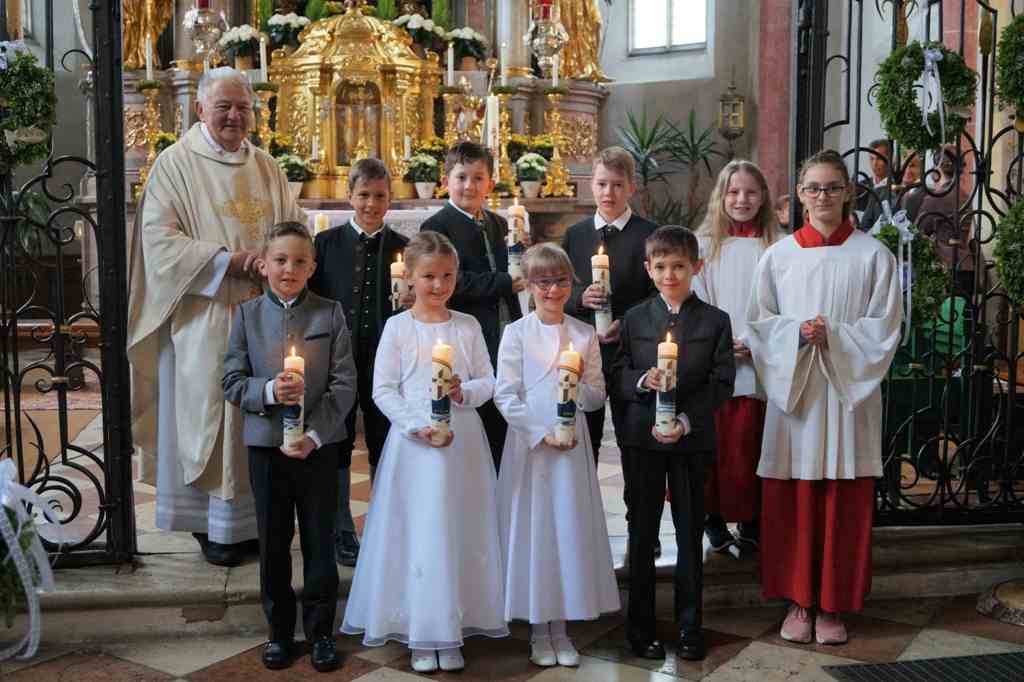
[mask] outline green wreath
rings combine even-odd
[[[49,156],[49,134],[56,121],[56,99],[53,73],[39,65],[35,56],[26,50],[11,43],[0,44],[0,173],[18,165],[25,165]],[[38,141],[43,134],[47,138]]]
[[[880,66],[876,78],[878,86],[877,106],[885,132],[902,146],[921,151],[938,148],[943,143],[955,142],[963,131],[969,116],[968,110],[975,102],[977,73],[968,67],[960,55],[945,48],[941,43],[933,42],[923,45],[917,40],[905,47],[896,49]],[[927,47],[937,49],[943,54],[938,66],[943,101],[945,108],[945,139],[941,139],[939,114],[936,110],[929,114],[928,121],[933,132],[929,133],[923,122],[923,117],[919,102],[919,86],[915,85],[921,77],[925,66],[924,51]]]
[[[1016,110],[1017,119],[1024,118],[1024,14],[1015,17],[1004,29],[1000,38],[999,48],[996,57],[996,87],[999,98],[1004,107]]]
[[[915,236],[911,244],[911,253],[913,269],[912,278],[912,326],[918,327],[935,319],[942,303],[949,296],[949,276],[939,259],[935,243],[930,239],[920,234],[914,226],[909,227]],[[900,243],[900,235],[898,229],[890,223],[884,227],[875,235],[895,256]]]
[[[993,252],[997,272],[1001,282],[1011,301],[1018,306],[1024,305],[1024,200],[1018,200],[1000,221],[995,234],[995,246]]]

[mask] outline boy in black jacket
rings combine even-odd
[[[702,268],[697,239],[687,228],[664,225],[647,239],[645,268],[659,293],[629,310],[623,319],[618,353],[613,369],[612,389],[626,405],[618,441],[629,453],[624,462],[630,469],[625,479],[631,504],[629,530],[630,595],[626,633],[635,655],[647,658],[664,658],[664,649],[655,637],[655,582],[654,547],[658,534],[667,478],[678,549],[675,577],[675,613],[680,632],[677,654],[681,659],[702,660],[705,649],[702,634],[702,553],[704,469],[713,458],[716,445],[714,411],[732,395],[735,372],[731,326],[728,314],[701,301],[690,289],[692,277]],[[658,367],[658,344],[666,339],[667,332],[678,345],[675,382],[676,418],[675,429],[664,436],[654,428],[656,395],[663,377]]]
[[[444,182],[450,196],[448,204],[422,224],[421,230],[432,230],[444,234],[455,246],[459,262],[458,282],[449,304],[452,309],[472,315],[480,323],[492,363],[495,367],[503,325],[520,318],[522,314],[516,294],[527,287],[524,278],[513,278],[508,271],[508,253],[506,244],[507,220],[483,208],[484,202],[494,185],[492,175],[493,157],[488,149],[472,142],[461,142],[450,148],[445,161],[446,175]],[[496,471],[499,467],[507,425],[491,400],[478,409],[488,438]]]

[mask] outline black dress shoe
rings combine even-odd
[[[738,525],[738,536],[737,540],[743,549],[757,551],[759,547],[760,534],[758,521],[740,522]]]
[[[192,535],[197,541],[200,546],[201,550],[205,551],[205,549],[208,543],[208,533],[203,533],[193,532]]]
[[[641,640],[629,639],[629,646],[634,656],[646,659],[657,660],[666,659],[665,649],[658,640]]]
[[[208,563],[219,566],[228,567],[232,567],[240,565],[244,561],[246,554],[243,547],[243,543],[229,544],[218,543],[207,540],[206,544],[201,546],[204,557]]]
[[[288,643],[281,641],[269,641],[265,646],[262,656],[262,662],[267,669],[276,670],[283,669],[289,666],[292,660],[292,646]]]
[[[682,630],[677,647],[677,657],[686,660],[692,660],[696,661],[704,659],[705,655],[705,647],[703,635],[700,629]]]
[[[704,527],[705,534],[710,544],[713,551],[719,552],[723,552],[735,543],[735,539],[723,519],[719,516],[708,515]]]
[[[252,539],[236,544],[244,554],[259,556],[260,552],[259,539]]]
[[[343,531],[338,534],[335,540],[335,551],[337,563],[349,567],[355,567],[357,562],[360,546],[356,533]]]
[[[340,663],[340,659],[337,653],[335,640],[329,636],[323,636],[316,639],[313,645],[311,656],[311,662],[314,668],[319,672],[329,672],[335,670]]]

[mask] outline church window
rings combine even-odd
[[[700,49],[706,47],[708,28],[708,0],[630,0],[629,9],[629,55],[640,55],[677,50]]]

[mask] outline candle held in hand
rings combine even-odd
[[[398,310],[401,306],[401,298],[406,294],[408,287],[405,278],[406,269],[403,260],[403,254],[399,253],[395,262],[390,265],[391,287],[391,299],[393,310]]]
[[[610,297],[611,293],[610,262],[608,255],[604,253],[604,245],[600,245],[598,253],[592,256],[592,280],[594,284],[600,285],[606,297],[605,303],[595,311],[595,325],[597,333],[602,336],[606,335],[612,323],[612,315]]]
[[[431,412],[430,425],[434,432],[431,440],[434,445],[443,445],[447,439],[450,431],[451,407],[451,400],[448,394],[452,375],[452,366],[453,348],[440,340],[432,347],[431,360],[432,364],[431,387]]]
[[[299,449],[305,436],[304,425],[304,399],[300,398],[299,402],[294,405],[285,405],[283,412],[283,432],[284,448],[292,450]],[[290,356],[286,357],[284,363],[284,371],[304,378],[304,358],[296,354],[296,349],[292,347]]]
[[[329,220],[327,214],[320,212],[316,214],[315,223],[314,234],[317,235],[329,228]]]
[[[673,433],[678,427],[676,412],[676,378],[678,358],[678,345],[672,341],[671,332],[667,332],[665,341],[657,345],[657,357],[658,368],[661,372],[661,379],[659,389],[656,394],[656,414],[655,419],[657,431],[661,434],[667,436]]]
[[[580,378],[581,362],[581,354],[574,350],[571,341],[568,348],[560,353],[559,360],[558,396],[555,435],[558,442],[564,445],[571,443],[576,434],[576,423],[578,384]]]
[[[509,274],[514,278],[520,278],[524,276],[522,265],[523,254],[525,249],[522,243],[522,236],[525,230],[526,211],[525,206],[520,205],[516,197],[513,205],[508,208],[508,221],[507,244],[509,252]]]

